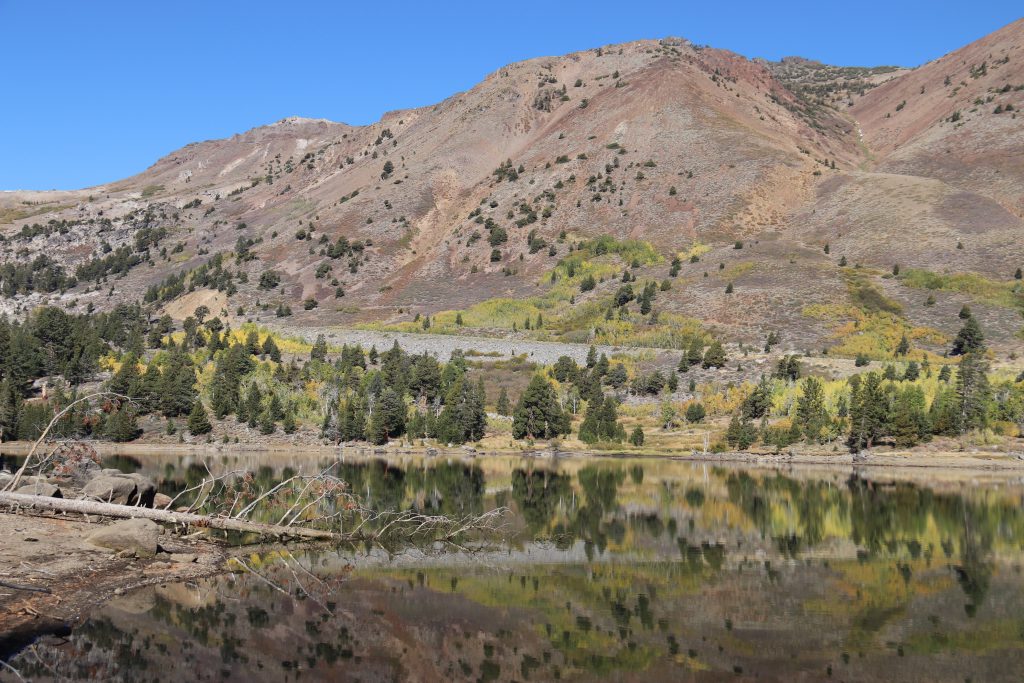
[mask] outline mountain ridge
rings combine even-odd
[[[572,341],[600,340],[598,312],[615,291],[607,272],[593,290],[558,299],[554,277],[575,248],[603,235],[646,243],[657,257],[632,269],[641,280],[674,281],[657,296],[656,312],[698,322],[735,343],[756,344],[771,331],[786,330],[792,349],[839,348],[836,316],[849,318],[851,306],[868,315],[851,292],[850,278],[861,279],[897,303],[905,329],[927,328],[933,352],[957,321],[944,319],[951,308],[973,301],[998,346],[1012,344],[1020,324],[1011,277],[1024,258],[1017,236],[1024,227],[1024,139],[1016,112],[1024,102],[1024,21],[1020,21],[916,69],[828,67],[810,60],[767,62],[677,39],[645,40],[518,62],[495,70],[475,86],[430,106],[391,111],[365,127],[293,116],[225,138],[188,144],[127,179],[79,191],[5,194],[0,199],[5,262],[47,255],[69,274],[123,247],[135,248],[140,230],[163,230],[162,244],[146,245],[143,262],[66,291],[18,291],[2,303],[9,314],[54,299],[75,307],[108,306],[108,291],[136,297],[178,271],[196,268],[218,253],[234,256],[234,283],[224,317],[261,320],[285,303],[316,302],[285,321],[297,327],[363,324],[408,326],[416,316],[468,309],[498,300],[548,297],[539,305]],[[936,304],[922,307],[918,281],[881,276],[897,267],[930,273],[965,272],[984,281],[985,297],[946,282],[931,291]],[[521,335],[520,320],[487,320],[480,333]],[[654,324],[633,313],[625,319],[635,337]],[[264,270],[280,276],[277,288],[258,287]],[[572,318],[581,304],[591,307],[591,318]],[[668,262],[686,256],[670,279]],[[839,260],[865,267],[852,275]]]

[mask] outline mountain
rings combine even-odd
[[[959,326],[957,312],[968,303],[998,350],[1019,345],[1024,297],[1014,271],[1024,264],[1024,80],[1024,19],[939,59],[914,69],[834,67],[795,57],[773,64],[674,38],[640,41],[512,64],[432,107],[390,112],[368,127],[293,117],[225,139],[190,144],[124,181],[73,192],[17,192],[0,194],[3,309],[13,314],[49,300],[83,311],[145,296],[180,319],[201,302],[231,321],[253,319],[299,329],[374,323],[418,330],[423,316],[434,316],[434,330],[462,332],[679,347],[675,329],[704,329],[728,342],[761,346],[772,331],[789,350],[887,356],[904,333],[919,348],[939,354]],[[636,297],[648,279],[657,283],[651,313],[614,305],[623,270],[631,271]],[[526,319],[543,314],[542,330],[521,330]],[[221,252],[223,265],[195,271]],[[593,289],[580,286],[588,274],[596,276]]]

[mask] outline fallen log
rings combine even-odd
[[[201,515],[192,513],[120,505],[87,500],[63,499],[27,494],[0,492],[0,505],[46,510],[87,514],[115,518],[143,518],[164,523],[258,534],[269,538],[292,537],[314,540],[339,541],[353,540],[347,536],[329,531],[298,526],[289,526],[266,524],[227,517]]]

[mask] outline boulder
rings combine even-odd
[[[117,552],[132,552],[139,557],[152,557],[158,552],[158,540],[160,533],[160,526],[151,520],[145,519],[130,519],[118,521],[94,531],[87,538],[88,543],[97,547]]]
[[[63,498],[63,494],[60,488],[54,484],[43,482],[39,482],[18,488],[15,492],[20,494],[35,495],[58,498]]]
[[[172,498],[165,494],[157,492],[154,496],[153,507],[159,509],[166,509],[168,505],[172,502]]]
[[[85,497],[100,501],[124,505],[132,505],[137,498],[137,485],[134,480],[122,475],[117,476],[102,474],[87,482],[82,492]]]
[[[156,493],[156,486],[150,479],[138,473],[132,473],[124,476],[134,481],[137,487],[136,498],[132,503],[143,507],[153,507]]]
[[[80,488],[86,485],[89,481],[100,473],[100,465],[88,457],[81,459],[75,459],[64,464],[61,469],[61,479],[75,488]]]

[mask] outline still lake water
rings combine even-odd
[[[506,538],[473,552],[451,548],[352,548],[287,557],[277,552],[248,558],[272,583],[246,573],[141,590],[108,603],[64,639],[46,639],[12,661],[31,680],[164,681],[546,681],[559,680],[664,681],[690,680],[827,681],[1024,681],[1024,484],[1018,479],[948,477],[936,485],[897,481],[886,472],[746,469],[668,460],[568,459],[556,462],[524,458],[428,459],[348,460],[340,474],[379,508],[408,508],[448,514],[476,513],[499,506],[508,507]],[[199,470],[176,456],[143,467],[170,491]],[[274,469],[303,466],[299,457]]]

